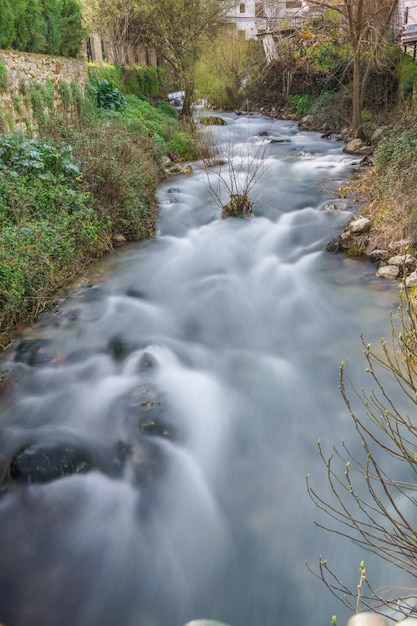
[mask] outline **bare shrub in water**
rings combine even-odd
[[[333,520],[333,526],[316,523],[319,527],[348,539],[377,556],[393,568],[395,579],[403,572],[411,579],[417,579],[417,531],[416,512],[417,490],[417,423],[416,416],[417,394],[417,375],[416,344],[417,316],[411,304],[408,294],[404,292],[397,324],[391,316],[391,341],[383,340],[374,348],[361,337],[368,371],[374,386],[368,391],[355,389],[349,375],[347,365],[342,363],[340,370],[340,389],[361,444],[361,453],[352,453],[342,439],[340,451],[335,448],[330,456],[325,455],[319,440],[318,450],[326,470],[331,495],[323,497],[312,486],[307,475],[307,490],[315,505]],[[364,608],[383,613],[388,609],[406,616],[416,612],[417,588],[403,588],[395,584],[381,590],[373,588],[365,576],[361,586],[361,603]],[[350,589],[321,556],[317,570],[313,572],[343,604],[353,611],[357,611],[357,588]],[[410,413],[401,412],[390,388],[391,381],[410,406]],[[359,415],[352,406],[346,386],[346,379],[363,410]],[[388,372],[391,380],[383,382],[382,372]],[[391,469],[386,469],[388,458],[392,463]]]
[[[207,130],[200,137],[200,154],[204,169],[207,175],[208,185],[215,202],[221,211],[222,218],[233,217],[251,217],[257,199],[253,192],[257,181],[265,174],[267,167],[265,160],[265,151],[267,143],[263,138],[258,138],[259,144],[253,151],[253,139],[247,136],[244,143],[244,151],[238,154],[236,150],[236,144],[230,142],[222,143],[215,139],[212,131]]]

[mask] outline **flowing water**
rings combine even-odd
[[[318,437],[327,452],[342,438],[354,441],[353,427],[338,390],[339,363],[349,358],[354,379],[361,385],[366,376],[359,337],[361,330],[372,341],[387,333],[389,309],[396,306],[398,291],[394,284],[375,278],[375,267],[324,252],[326,243],[341,231],[351,215],[346,205],[334,210],[334,190],[349,177],[354,160],[342,152],[343,144],[298,130],[296,123],[228,114],[226,126],[215,128],[215,142],[228,150],[234,176],[244,183],[247,164],[256,169],[254,219],[222,219],[209,187],[226,197],[215,172],[194,163],[192,175],[167,180],[160,188],[159,236],[149,242],[130,246],[106,260],[105,280],[75,291],[54,314],[27,331],[3,360],[3,371],[19,379],[13,394],[3,394],[0,447],[3,478],[0,502],[0,621],[7,626],[178,626],[194,618],[212,618],[237,626],[329,625],[332,614],[345,615],[337,602],[307,570],[305,560],[315,567],[321,554],[342,571],[355,587],[361,555],[339,538],[316,529],[313,520],[324,519],[306,494],[305,476],[308,472],[316,490],[326,492],[326,474],[315,449]],[[57,457],[62,477],[55,479],[52,459]]]

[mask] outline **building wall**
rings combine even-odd
[[[282,21],[293,23],[299,22],[309,9],[306,0],[236,0],[229,14],[229,21],[234,24],[239,33],[244,33],[246,39],[254,38],[261,34],[271,32],[277,28]]]
[[[400,17],[400,23],[402,27],[406,24],[412,24],[417,23],[417,0],[400,0],[400,5],[399,9]]]

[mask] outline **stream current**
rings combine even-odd
[[[195,162],[192,174],[166,181],[159,189],[160,211],[158,236],[148,242],[131,245],[102,261],[105,279],[73,292],[54,313],[27,330],[3,357],[2,370],[19,378],[14,390],[1,396],[0,446],[2,479],[0,498],[0,623],[10,626],[180,626],[195,618],[216,619],[235,626],[327,626],[335,613],[341,625],[346,613],[321,583],[306,570],[305,561],[315,568],[321,554],[356,587],[361,554],[350,544],[315,527],[314,520],[324,520],[307,495],[305,480],[307,472],[316,490],[326,493],[327,475],[317,455],[317,438],[328,453],[343,438],[354,446],[354,429],[338,389],[339,362],[349,359],[351,372],[359,386],[367,383],[359,333],[374,341],[389,331],[389,310],[397,305],[398,286],[375,277],[375,267],[324,252],[326,244],[341,231],[351,216],[348,205],[334,210],[335,191],[350,175],[354,159],[343,153],[343,143],[300,131],[295,122],[226,114],[227,125],[213,129],[216,144],[226,151],[233,175],[244,182],[247,167],[257,168],[253,219],[223,219],[210,191],[219,184],[219,177]],[[62,476],[44,478],[57,450]],[[226,189],[216,189],[227,202]]]

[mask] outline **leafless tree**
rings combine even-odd
[[[363,109],[369,77],[372,69],[376,63],[378,52],[386,39],[387,33],[392,25],[398,8],[398,0],[309,0],[310,5],[339,12],[340,18],[340,31],[347,44],[351,47],[353,63],[352,100],[352,128],[355,136],[364,138],[361,119],[361,114]],[[366,62],[366,70],[362,71],[362,62]]]

